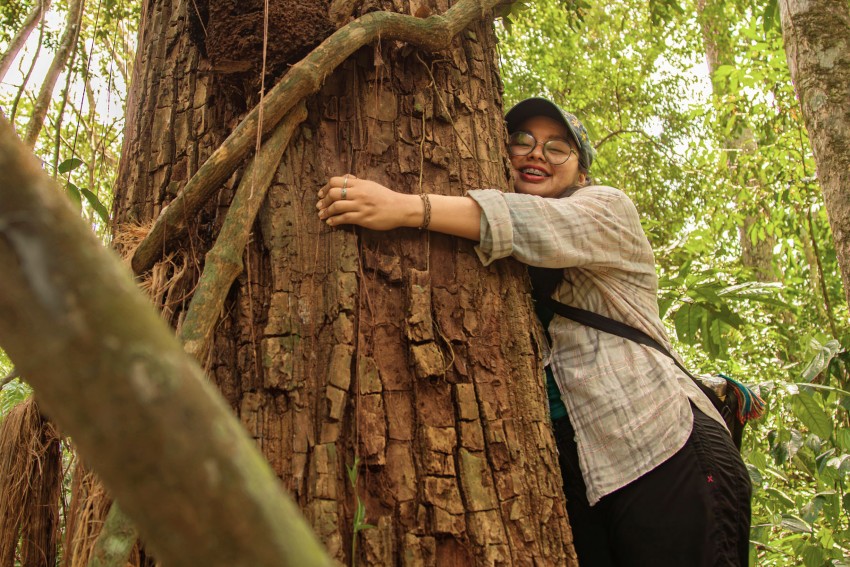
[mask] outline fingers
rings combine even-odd
[[[345,188],[346,190],[352,187],[353,182],[358,179],[352,174],[344,174],[346,175],[331,177],[328,181],[319,191],[318,196],[321,199],[327,195],[331,189],[337,188],[341,189]],[[337,201],[341,196],[341,191],[335,193]]]
[[[345,189],[346,192],[345,199],[343,199],[343,189],[340,187],[328,187],[327,186],[321,190],[319,194],[319,200],[316,205],[316,208],[320,210],[330,207],[333,203],[345,200],[350,202],[351,198],[350,188]]]
[[[345,224],[357,224],[357,220],[361,215],[361,204],[355,198],[358,193],[357,183],[358,179],[349,173],[344,175],[331,177],[325,185],[318,191],[318,200],[316,206],[319,219],[330,226]],[[362,195],[362,188],[359,189]]]
[[[357,211],[358,207],[356,203],[348,200],[338,200],[325,207],[321,207],[319,210],[319,220],[329,221],[331,219]],[[329,223],[330,224],[340,224],[339,222]]]
[[[352,200],[351,189],[357,178],[349,173],[342,176],[331,177],[328,181],[318,192],[318,201],[315,207],[320,210],[325,209],[335,202],[342,200]]]

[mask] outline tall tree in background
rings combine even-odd
[[[325,228],[315,217],[316,192],[329,176],[347,172],[411,192],[423,190],[459,195],[471,187],[507,187],[499,80],[491,13],[436,54],[397,41],[381,41],[359,50],[324,78],[320,91],[307,99],[307,118],[294,134],[274,176],[247,249],[235,251],[245,267],[228,294],[212,338],[201,337],[193,349],[335,558],[374,565],[569,564],[573,559],[542,380],[523,268],[510,261],[482,270],[469,242],[413,230],[385,234]],[[257,101],[263,80],[270,85],[350,17],[380,9],[423,16],[448,10],[447,2],[365,2],[352,12],[349,2],[271,1],[265,14],[261,2],[233,4],[152,0],[144,7],[114,210],[117,243],[127,242],[136,225],[154,221]],[[164,317],[179,327],[202,269],[212,266],[208,255],[239,183],[254,185],[253,175],[240,168],[198,214],[185,219],[186,237],[142,275]],[[268,50],[263,52],[266,15]]]
[[[39,94],[36,100],[33,112],[24,139],[25,143],[31,147],[35,145],[47,114],[50,103],[53,97],[53,90],[58,79],[70,57],[78,38],[85,4],[85,0],[72,0],[68,9],[66,26],[58,49],[47,71]]]
[[[0,56],[0,82],[2,82],[12,63],[36,26],[40,23],[44,16],[50,8],[51,0],[39,0],[32,8],[20,28],[11,40],[5,51]]]
[[[778,0],[787,58],[815,156],[819,181],[822,188],[835,243],[835,247],[843,280],[846,298],[850,303],[850,5],[844,0],[819,0],[808,2],[793,0]]]
[[[739,122],[720,139],[722,151],[726,152],[726,182],[732,187],[746,186],[746,190],[738,190],[731,196],[738,204],[738,210],[744,213],[743,223],[738,227],[742,264],[753,270],[756,278],[762,281],[776,281],[776,275],[773,263],[773,250],[776,238],[767,234],[763,238],[753,235],[753,229],[760,219],[770,217],[771,203],[758,194],[767,188],[761,188],[758,177],[750,174],[743,156],[755,151],[757,144],[751,125]],[[729,88],[728,83],[717,75],[720,66],[735,66],[735,51],[733,47],[733,28],[726,11],[736,10],[734,3],[715,0],[697,0],[698,15],[709,72],[714,79],[712,85],[715,98],[727,103],[726,108],[732,110],[721,117],[720,128],[724,130],[737,112],[732,101],[743,97],[742,93]]]

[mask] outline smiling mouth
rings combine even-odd
[[[522,175],[528,177],[535,179],[541,179],[549,177],[551,175],[546,172],[537,168],[531,167],[526,167],[519,170]]]

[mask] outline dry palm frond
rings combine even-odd
[[[63,567],[75,567],[87,565],[93,546],[102,526],[111,504],[111,499],[97,477],[84,465],[82,461],[78,461],[74,474],[72,485],[72,499],[68,514],[64,546]]]
[[[85,567],[89,565],[94,547],[113,501],[97,476],[78,459],[72,484],[72,500],[69,512],[64,545],[65,553],[61,567]],[[127,567],[140,567],[146,564],[145,555],[138,541],[126,562]]]
[[[112,245],[124,261],[129,264],[130,259],[136,249],[149,233],[153,224],[153,219],[150,222],[143,224],[131,222],[122,224],[117,227],[112,241]]]
[[[29,398],[12,409],[0,425],[0,565],[14,565],[16,550],[20,543],[20,558],[23,565],[54,565],[56,560],[60,493],[62,473],[61,469],[60,440],[55,427],[41,415],[33,398]]]

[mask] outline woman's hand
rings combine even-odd
[[[357,178],[349,174],[343,176],[331,177],[326,185],[320,189],[318,195],[319,199],[316,206],[319,212],[319,218],[331,226],[346,224],[353,224],[376,230],[388,230],[400,227],[416,227],[421,224],[424,213],[424,206],[420,196],[399,193],[372,181]]]

